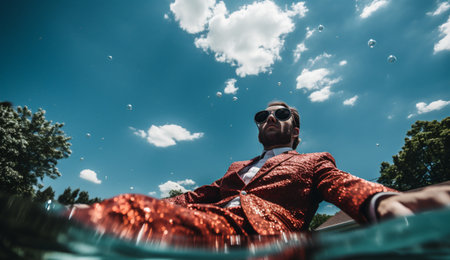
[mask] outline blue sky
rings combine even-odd
[[[328,151],[334,156],[340,169],[369,180],[378,178],[381,161],[389,161],[401,149],[406,132],[416,120],[442,120],[450,113],[450,5],[448,1],[394,1],[390,0],[352,1],[221,1],[209,0],[135,1],[1,1],[0,6],[0,100],[9,100],[16,106],[28,106],[34,111],[45,108],[47,120],[66,123],[63,129],[72,139],[72,156],[57,163],[63,176],[55,180],[43,179],[44,186],[51,185],[59,195],[67,186],[89,191],[90,195],[105,198],[122,193],[133,192],[160,197],[171,188],[192,189],[220,178],[232,161],[249,159],[261,153],[262,147],[258,142],[253,115],[274,100],[282,100],[300,110],[302,142],[297,149],[300,153]],[[318,211],[322,213],[334,213],[338,208],[324,203]],[[376,42],[372,48],[367,44],[371,38]],[[387,61],[390,55],[395,55],[395,62]]]

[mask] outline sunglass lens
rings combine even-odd
[[[286,108],[282,108],[284,109],[279,109],[275,111],[275,114],[276,118],[282,121],[284,121],[288,119],[289,119],[289,118],[291,114],[290,110]]]
[[[254,118],[256,123],[262,123],[266,120],[269,115],[269,112],[264,110],[262,111],[261,111],[255,114],[255,118]]]

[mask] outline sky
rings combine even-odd
[[[252,117],[271,101],[281,100],[299,109],[301,120],[299,153],[330,152],[336,160],[338,168],[365,179],[377,180],[382,161],[392,162],[392,156],[400,152],[407,131],[416,120],[441,120],[450,115],[450,3],[446,1],[369,0],[345,1],[322,0],[310,1],[224,1],[208,0],[120,1],[116,0],[80,1],[19,1],[0,1],[0,101],[11,101],[14,106],[28,106],[34,113],[40,108],[44,109],[48,120],[65,124],[62,129],[70,138],[72,154],[57,163],[62,176],[56,179],[44,178],[44,186],[52,186],[58,196],[68,186],[88,191],[91,196],[107,198],[123,193],[139,193],[159,198],[167,196],[169,189],[191,190],[219,179],[233,161],[247,160],[259,155],[263,149],[257,138],[257,128]],[[339,210],[335,206],[323,202],[317,212],[331,214]]]

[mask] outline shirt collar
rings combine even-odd
[[[279,148],[275,148],[267,151],[265,150],[264,149],[263,154],[266,153],[273,153],[273,156],[276,156],[280,154],[285,152],[293,150],[292,149],[292,147],[281,147]]]

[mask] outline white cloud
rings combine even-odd
[[[310,101],[313,102],[322,102],[328,99],[334,93],[330,91],[330,86],[326,86],[328,87],[325,87],[320,90],[312,92],[309,96]]]
[[[306,27],[306,32],[307,30],[306,34],[305,39],[307,39],[311,37],[313,35],[316,30],[315,28],[311,29],[308,27]]]
[[[181,190],[182,193],[189,191],[186,189],[181,185],[175,182],[169,180],[169,181],[160,185],[159,186],[160,192],[161,192],[160,196],[164,198],[169,196],[169,192],[172,190]]]
[[[370,16],[376,11],[383,7],[384,7],[390,2],[387,0],[374,0],[369,4],[365,6],[360,16],[363,19],[367,18]]]
[[[232,78],[226,81],[226,86],[224,90],[224,93],[227,94],[234,94],[232,95],[236,94],[236,93],[239,88],[235,87],[235,84],[237,80]]]
[[[439,42],[434,45],[434,53],[445,50],[450,50],[450,15],[447,21],[447,22],[439,26],[440,35],[444,37],[439,41]]]
[[[347,61],[345,60],[343,60],[339,62],[340,67],[341,66],[345,66],[347,63]]]
[[[191,179],[184,179],[186,180],[178,181],[177,182],[178,184],[183,185],[195,185],[195,181],[194,181]]]
[[[175,2],[170,4],[170,9],[173,13],[175,15],[175,19],[180,22],[180,27],[190,33],[196,33],[204,31],[206,25],[209,17],[212,15],[212,9],[215,4],[215,0],[175,0]]]
[[[310,68],[312,67],[318,62],[324,59],[327,59],[333,56],[325,52],[323,54],[319,55],[313,59],[312,58],[308,59],[308,63]]]
[[[152,191],[148,192],[148,195],[153,196],[157,195],[156,194],[156,192],[155,191]]]
[[[327,77],[331,72],[328,69],[324,68],[318,68],[320,69],[313,70],[311,71],[307,69],[303,69],[301,73],[297,78],[297,83],[296,88],[299,89],[313,90],[328,86],[331,86],[341,80],[341,78],[329,79],[331,78]]]
[[[301,55],[301,53],[302,53],[308,50],[308,49],[305,45],[303,41],[302,43],[298,44],[296,48],[293,53],[294,58],[294,62],[296,62],[300,59]]]
[[[425,102],[420,102],[416,104],[416,107],[418,111],[418,115],[419,114],[427,113],[432,111],[439,110],[450,104],[450,101],[436,100],[438,101],[434,101],[427,105]]]
[[[195,133],[191,134],[189,131],[182,127],[174,124],[166,124],[168,125],[158,126],[152,125],[146,132],[142,130],[134,130],[131,128],[134,132],[134,134],[146,139],[150,143],[158,147],[166,147],[175,145],[177,140],[178,141],[194,140],[203,136],[203,133]]]
[[[441,14],[445,12],[450,9],[450,5],[447,1],[443,1],[445,2],[442,2],[434,12],[427,12],[427,15],[434,16],[440,15]]]
[[[97,173],[89,169],[85,169],[81,171],[79,177],[86,180],[97,184],[101,184],[102,181],[97,178]]]
[[[358,95],[355,95],[354,97],[344,100],[343,105],[351,106],[355,106],[354,105],[358,98]]]
[[[269,0],[266,0],[242,6],[239,10],[229,14],[224,2],[221,1],[214,6],[213,14],[208,21],[208,31],[195,40],[196,47],[201,48],[205,51],[212,51],[215,55],[216,61],[229,63],[233,66],[237,66],[236,74],[242,77],[249,75],[256,75],[262,72],[271,72],[271,67],[275,61],[281,59],[279,53],[284,44],[284,37],[294,30],[294,24],[291,18],[295,15],[302,17],[308,10],[302,1],[291,6],[291,10],[282,11],[276,4]]]

